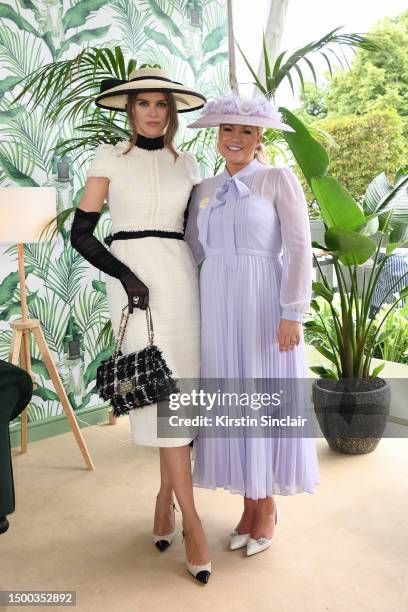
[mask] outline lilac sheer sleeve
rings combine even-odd
[[[299,180],[291,169],[284,167],[279,169],[277,180],[275,203],[277,212],[280,220],[283,252],[283,270],[280,297],[280,303],[282,310],[282,318],[301,322],[303,315],[309,309],[311,296],[313,261],[309,220],[306,199]]]

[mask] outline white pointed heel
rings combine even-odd
[[[246,556],[251,556],[258,553],[263,551],[270,547],[272,542],[272,538],[269,539],[264,537],[261,537],[256,540],[250,537],[249,537],[247,545]],[[278,508],[276,505],[275,520],[275,525],[277,524],[278,518]]]
[[[250,533],[243,534],[239,534],[236,528],[230,534],[230,542],[229,549],[232,550],[236,550],[245,546],[246,546],[250,537]]]
[[[196,565],[189,563],[186,556],[186,565],[189,572],[197,580],[203,584],[207,584],[209,580],[211,573],[211,561],[205,564],[201,565]],[[182,532],[183,540],[185,539],[185,534],[184,529]]]
[[[160,552],[164,552],[172,543],[175,537],[176,529],[174,529],[171,533],[163,535],[158,535],[153,533],[152,540],[156,547]],[[173,502],[173,510],[177,510],[175,505]]]

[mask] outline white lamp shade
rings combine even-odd
[[[44,241],[50,239],[46,235],[40,236],[45,227],[56,215],[56,205],[57,193],[55,187],[11,187],[0,189],[0,243],[5,244],[27,243]]]

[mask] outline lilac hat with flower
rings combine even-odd
[[[219,126],[221,124],[235,124],[271,128],[288,131],[296,131],[292,128],[283,122],[280,114],[268,99],[260,94],[252,98],[240,97],[234,94],[221,96],[206,103],[203,108],[201,117],[196,121],[188,125],[189,128],[199,128]]]

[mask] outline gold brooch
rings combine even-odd
[[[199,208],[205,208],[210,200],[210,199],[211,198],[207,197],[202,200],[201,201],[199,205]]]

